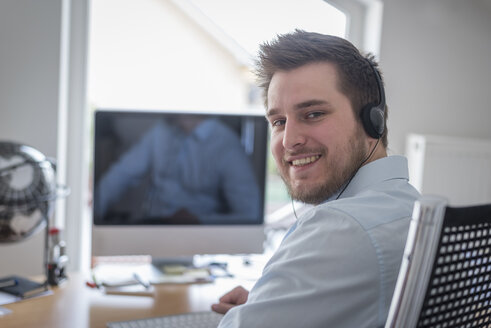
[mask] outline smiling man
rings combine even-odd
[[[324,201],[341,187],[358,168],[376,142],[364,137],[364,131],[360,128],[348,97],[339,91],[337,85],[337,71],[335,65],[327,62],[308,63],[290,71],[278,71],[272,78],[268,91],[268,109],[267,116],[272,128],[272,151],[279,170],[293,198],[311,204],[318,204]],[[380,147],[377,153],[368,160],[373,160],[386,156],[385,149]]]
[[[352,44],[341,38],[296,30],[294,33],[283,35],[261,47],[258,74],[264,92],[267,111],[266,115],[271,127],[271,149],[279,171],[292,198],[316,206],[299,218],[289,230],[279,248],[264,269],[263,274],[250,293],[240,286],[225,295],[212,308],[215,312],[226,313],[219,327],[382,327],[385,323],[401,260],[414,201],[420,196],[408,182],[407,160],[400,156],[387,156],[387,111],[382,80],[373,58],[363,56]]]

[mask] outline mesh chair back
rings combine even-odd
[[[415,206],[403,260],[386,327],[433,327],[437,328],[452,327],[491,327],[491,205],[455,208],[449,207],[444,199],[432,198],[422,198]]]

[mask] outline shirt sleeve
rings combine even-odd
[[[316,208],[310,214],[299,221],[296,229],[286,237],[275,254],[265,268],[263,274],[251,291],[247,303],[232,309],[224,317],[219,327],[347,327],[376,327],[378,323],[378,305],[380,278],[376,252],[369,235],[352,217],[336,209]]]

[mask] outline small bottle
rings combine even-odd
[[[68,261],[68,257],[66,254],[66,246],[65,242],[61,239],[61,230],[55,227],[54,227],[49,230],[49,242],[48,265],[48,283],[52,286],[56,286],[58,285],[67,278],[65,270]]]

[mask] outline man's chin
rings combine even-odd
[[[288,188],[290,196],[294,200],[313,205],[317,205],[323,202],[333,195],[335,191],[328,190],[324,187],[311,188],[305,189],[307,188],[292,188],[290,185]],[[301,186],[304,187],[306,186]]]

